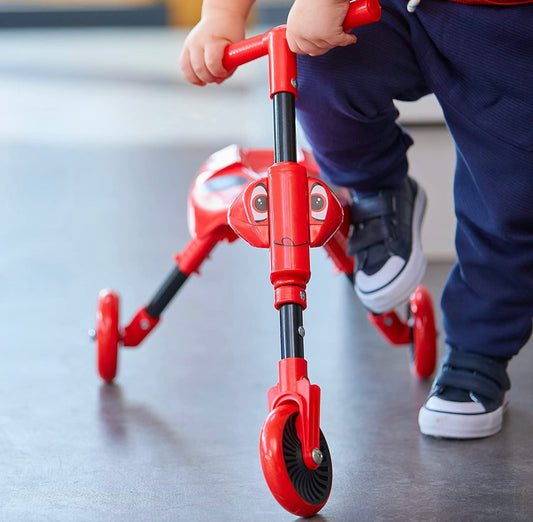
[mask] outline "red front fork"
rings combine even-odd
[[[286,358],[279,361],[279,381],[277,385],[271,388],[268,393],[269,412],[281,405],[289,403],[297,406],[299,413],[296,423],[297,433],[302,445],[302,454],[305,465],[310,469],[317,469],[320,464],[316,452],[320,447],[320,386],[310,384],[307,374],[307,361],[302,358]]]

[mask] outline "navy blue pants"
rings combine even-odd
[[[431,92],[438,98],[456,145],[457,159],[454,188],[457,221],[456,246],[458,259],[448,279],[441,302],[447,342],[460,349],[509,358],[516,354],[531,336],[533,311],[533,4],[509,7],[471,6],[444,0],[423,0],[413,15],[405,11],[406,0],[382,0],[383,16],[379,23],[356,29],[357,43],[348,47],[335,49],[320,57],[299,56],[299,93],[297,115],[324,175],[336,184],[364,191],[399,185],[408,171],[406,151],[413,144],[410,136],[396,123],[397,113],[392,99],[413,101]]]

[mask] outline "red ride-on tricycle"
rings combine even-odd
[[[274,150],[243,150],[236,146],[230,146],[212,155],[197,174],[189,196],[188,220],[192,238],[183,250],[175,256],[176,266],[147,306],[140,309],[127,326],[119,327],[119,296],[111,290],[104,290],[99,294],[96,330],[98,372],[104,381],[112,382],[117,372],[118,347],[137,347],[160,320],[160,315],[190,275],[197,270],[218,242],[243,239],[253,246],[270,249],[271,269],[270,278],[274,288],[275,306],[280,315],[281,359],[279,365],[279,382],[268,391],[269,412],[260,434],[260,455],[264,476],[273,495],[284,508],[297,516],[309,516],[319,512],[329,497],[332,481],[332,466],[326,441],[320,429],[320,387],[309,382],[304,354],[303,310],[307,307],[306,286],[310,278],[310,247],[324,247],[338,269],[353,281],[354,259],[346,254],[347,240],[350,226],[349,199],[341,190],[336,193],[322,180],[310,154],[296,148],[295,115],[294,103],[297,92],[295,55],[288,49],[283,26],[230,46],[226,49],[224,63],[229,70],[266,55],[269,59],[270,89],[274,112]],[[369,313],[369,319],[392,344],[408,344],[412,348],[414,374],[427,379],[434,371],[436,356],[436,335],[431,297],[421,285],[410,298],[408,320],[403,322],[394,311],[379,315]],[[378,0],[356,0],[350,7],[345,26],[350,28],[377,21],[381,13]]]

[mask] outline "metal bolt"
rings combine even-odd
[[[148,320],[141,320],[140,325],[141,329],[146,330],[150,327],[150,324]]]
[[[91,328],[91,329],[88,330],[88,334],[90,338],[94,341],[96,340],[96,330]]]
[[[298,331],[299,335],[302,337],[306,336],[305,335],[305,330],[303,326],[299,326]]]
[[[390,317],[388,317],[384,319],[384,324],[387,326],[392,326],[393,322],[393,319]]]
[[[304,291],[300,291],[300,297],[302,301],[305,301],[306,297],[306,295]]]
[[[298,84],[296,78],[292,78],[291,81],[291,85],[296,89],[298,88]]]
[[[318,465],[319,465],[322,463],[323,459],[323,455],[321,451],[317,448],[316,448],[312,450],[312,457],[314,462]]]

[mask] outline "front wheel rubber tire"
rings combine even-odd
[[[297,516],[306,517],[316,514],[327,503],[332,485],[332,467],[330,453],[324,435],[320,431],[320,447],[323,457],[322,463],[317,469],[311,470],[304,464],[301,445],[296,429],[296,420],[298,413],[296,406],[286,404],[273,409],[264,422],[260,439],[260,451],[261,463],[265,479],[273,495],[282,507]]]

